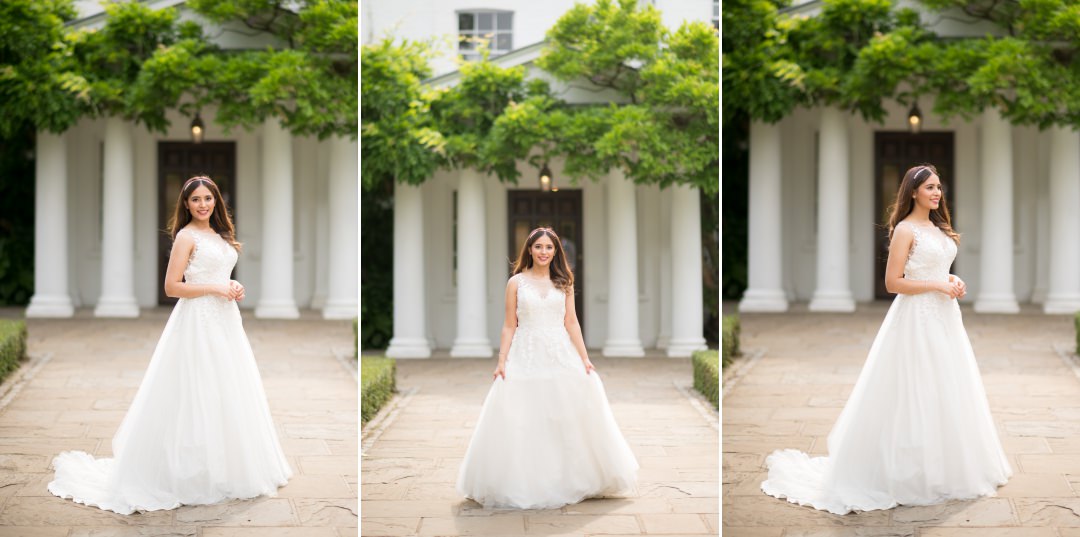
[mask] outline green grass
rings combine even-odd
[[[740,346],[740,332],[741,330],[739,318],[733,314],[722,318],[722,337],[723,367],[725,368],[741,353]]]
[[[720,371],[719,354],[718,350],[704,350],[694,352],[692,356],[693,372],[693,382],[694,388],[705,396],[715,407],[719,408],[719,375]]]
[[[10,373],[16,370],[25,358],[26,350],[27,333],[25,322],[21,320],[0,320],[0,381]]]
[[[391,397],[396,388],[395,380],[396,364],[394,360],[382,357],[375,357],[365,356],[360,358],[361,394],[361,423],[365,423],[377,414],[380,409]]]

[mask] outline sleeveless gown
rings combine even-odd
[[[997,487],[1007,482],[1012,473],[995,427],[970,341],[963,325],[957,301],[937,291],[914,295],[898,294],[887,313],[851,395],[828,437],[828,457],[812,457],[793,449],[777,450],[766,459],[768,478],[760,487],[769,495],[836,514],[890,508],[900,505],[926,505],[951,500],[995,495]],[[905,278],[926,281],[947,281],[949,268],[957,252],[956,243],[936,227],[902,223],[914,230],[915,240],[905,265]]]
[[[181,505],[213,504],[225,499],[275,495],[293,474],[280,446],[252,350],[243,328],[237,302],[206,294],[196,298],[179,298],[161,335],[139,389],[112,442],[113,458],[96,458],[82,451],[63,452],[54,459],[55,478],[47,487],[52,494],[121,514],[176,508]],[[216,233],[184,229],[196,243],[184,275],[188,283],[228,283],[238,252]]]
[[[517,279],[517,327],[506,359],[505,378],[495,379],[485,400],[470,443],[459,471],[457,491],[489,508],[553,509],[588,498],[630,489],[636,481],[638,463],[617,425],[608,403],[600,376],[595,370],[588,375],[564,325],[565,294],[550,284],[518,274]]]

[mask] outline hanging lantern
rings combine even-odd
[[[197,111],[190,127],[191,131],[192,141],[195,144],[199,144],[203,142],[205,131],[204,124],[198,112]]]
[[[908,120],[909,132],[912,134],[917,134],[921,132],[922,126],[922,115],[916,101],[912,106],[908,113]]]
[[[540,184],[540,190],[544,192],[550,192],[554,190],[557,191],[554,187],[551,170],[546,163],[541,170],[539,178]]]

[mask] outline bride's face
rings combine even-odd
[[[186,201],[187,208],[191,214],[193,219],[202,222],[208,221],[213,212],[215,205],[215,201],[209,189],[205,185],[200,185],[189,195]]]
[[[555,254],[555,249],[552,239],[546,235],[543,235],[536,240],[530,248],[530,252],[534,265],[543,266],[547,266],[551,261]]]
[[[913,196],[916,205],[929,211],[937,209],[940,205],[943,194],[943,188],[939,178],[936,174],[933,174],[917,188]]]

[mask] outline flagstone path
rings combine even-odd
[[[495,360],[441,358],[397,361],[399,397],[396,408],[386,409],[362,430],[361,481],[361,534],[365,536],[552,535],[583,537],[597,535],[716,535],[719,529],[719,445],[718,418],[711,406],[684,392],[692,376],[690,360],[655,357],[629,359],[592,358],[602,376],[617,422],[641,464],[638,487],[624,496],[589,500],[554,510],[493,510],[461,497],[454,489],[457,473],[490,382]]]
[[[131,402],[169,314],[167,309],[144,310],[140,319],[94,319],[89,311],[80,310],[72,320],[28,320],[30,361],[0,388],[0,537],[124,537],[133,536],[238,537],[354,537],[357,533],[357,490],[358,416],[352,329],[349,321],[323,321],[316,312],[305,311],[298,321],[257,320],[244,312],[245,328],[254,350],[280,438],[295,475],[275,498],[264,497],[209,506],[186,506],[173,510],[123,516],[60,499],[47,492],[52,457],[62,450],[81,449],[101,457],[111,455],[111,438]]]
[[[818,456],[826,454],[826,438],[854,384],[888,305],[861,305],[855,314],[810,314],[802,304],[788,314],[747,314],[742,316],[742,342],[747,354],[762,353],[723,399],[723,534],[727,537],[893,536],[903,537],[1080,537],[1080,382],[1074,364],[1075,335],[1071,316],[1047,316],[1028,306],[1018,315],[979,315],[963,306],[964,319],[975,351],[999,434],[1015,474],[1007,485],[999,489],[997,497],[838,516],[795,505],[764,495],[758,486],[765,477],[764,458],[776,448],[797,448]]]

